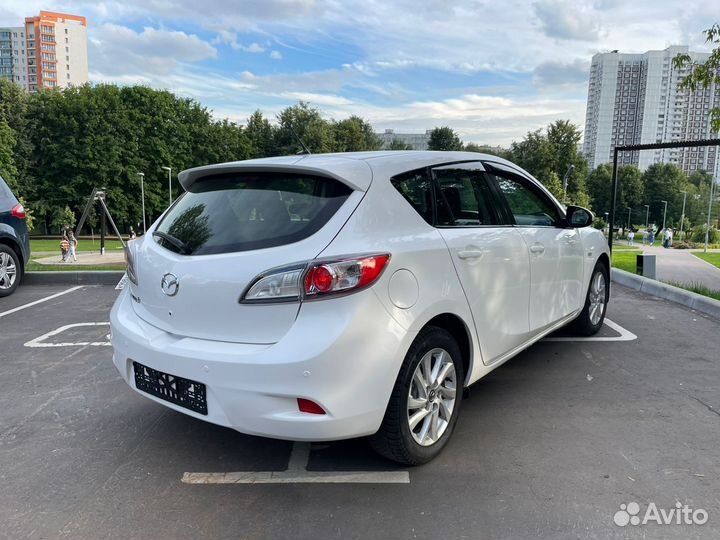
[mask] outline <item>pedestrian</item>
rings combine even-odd
[[[673,230],[669,227],[666,231],[666,248],[670,248],[672,247],[673,235]]]
[[[61,239],[60,243],[61,255],[61,262],[67,262],[66,260],[70,245],[68,239],[64,235]]]
[[[67,238],[68,246],[68,250],[65,257],[65,262],[70,262],[70,259],[72,256],[73,262],[77,262],[76,252],[76,248],[78,243],[77,239],[74,234],[74,232],[70,230],[68,233],[68,240]]]
[[[634,245],[635,231],[631,228],[628,233],[628,242],[630,246]]]
[[[67,224],[63,224],[61,231],[60,250],[61,248],[61,257],[60,261],[65,263],[65,259],[69,245],[69,244],[65,243],[68,239],[68,232],[69,228]]]
[[[648,243],[653,246],[655,239],[655,226],[656,225],[652,224],[649,226]]]
[[[137,236],[132,226],[130,229],[129,240],[134,240],[138,237]]]

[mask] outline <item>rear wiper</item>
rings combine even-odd
[[[193,252],[190,247],[186,243],[172,235],[161,231],[155,231],[152,233],[153,237],[158,237],[174,246],[183,254],[189,255]]]

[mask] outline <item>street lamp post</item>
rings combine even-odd
[[[137,174],[140,178],[141,188],[142,210],[143,232],[144,235],[146,232],[146,224],[145,209],[144,186],[144,177],[146,175],[142,172],[138,172]]]
[[[631,207],[628,207],[628,219],[627,221],[628,225],[628,229],[632,228],[631,227],[631,222],[630,224],[631,218]]]
[[[574,165],[570,165],[567,170],[563,178],[563,205],[566,201],[566,194],[568,182],[569,175],[570,175],[573,170],[574,172],[575,167]]]
[[[715,180],[714,176],[711,180],[711,184],[710,191],[708,213],[706,226],[705,241],[704,252],[707,252],[708,248],[709,240],[709,235],[711,216],[712,205],[714,193]]]
[[[682,212],[681,217],[680,232],[679,236],[682,241],[683,226],[684,224],[684,217],[686,203],[687,191],[682,191],[680,192],[684,194]]]
[[[161,166],[162,169],[167,171],[168,173],[168,183],[169,201],[169,205],[173,204],[172,203],[172,188],[171,184],[172,174],[172,167],[165,166]]]
[[[666,227],[666,221],[667,203],[668,202],[663,200],[662,203],[664,203],[663,225],[663,231]]]

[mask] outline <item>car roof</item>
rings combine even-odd
[[[333,177],[346,183],[355,189],[365,191],[375,177],[387,178],[404,171],[441,164],[466,161],[488,160],[505,164],[512,167],[518,168],[508,161],[493,155],[473,152],[409,151],[372,151],[364,152],[331,153],[273,157],[231,162],[193,168],[181,172],[178,176],[181,184],[186,190],[198,179],[206,175],[234,172],[303,172]]]

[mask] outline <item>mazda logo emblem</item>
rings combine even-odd
[[[179,289],[179,281],[176,275],[171,273],[167,273],[162,277],[161,284],[161,288],[164,294],[168,296],[175,296]]]

